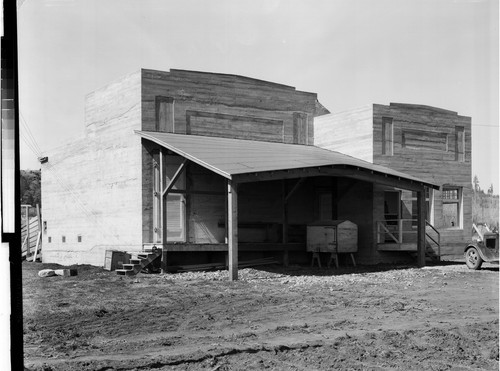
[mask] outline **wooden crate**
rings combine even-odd
[[[112,250],[106,250],[105,254],[105,258],[104,269],[111,271],[122,268],[123,264],[129,263],[131,255],[127,253],[122,251]]]
[[[352,253],[357,252],[358,244],[358,234],[357,225],[347,220],[327,220],[325,221],[318,221],[307,226],[307,251],[314,252]]]

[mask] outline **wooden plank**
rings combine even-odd
[[[284,244],[280,243],[252,243],[238,243],[238,251],[253,252],[280,251],[306,251],[306,243],[288,243]],[[168,253],[169,252],[213,252],[217,251],[228,252],[228,244],[224,243],[207,244],[191,243],[168,243],[163,246],[163,251]]]
[[[381,243],[377,244],[377,250],[380,251],[398,251],[413,252],[417,252],[417,245],[414,243],[406,243],[402,244],[396,243]]]
[[[33,259],[34,263],[36,261],[38,253],[39,247],[40,249],[41,237],[41,231],[39,231],[34,254]]]
[[[238,280],[238,210],[238,203],[237,184],[229,179],[227,182],[227,194],[228,206],[227,210],[228,220],[228,239],[229,261],[229,277],[230,281]]]
[[[30,206],[28,205],[26,206],[25,207],[25,214],[27,229],[27,242],[26,246],[27,250],[27,256],[29,256],[31,254],[30,249],[30,222],[28,213],[29,209]]]
[[[173,189],[169,191],[169,194],[175,194],[194,195],[205,195],[222,196],[226,196],[225,192],[212,191],[194,190],[177,190]]]

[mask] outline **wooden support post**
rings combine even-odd
[[[286,179],[283,179],[282,182],[282,243],[285,244],[288,242],[288,224],[287,222],[288,218],[287,195],[287,188]],[[284,248],[283,255],[283,264],[285,267],[288,266],[289,256],[288,250]]]
[[[398,222],[398,243],[403,244],[403,229],[404,225],[403,223],[403,219],[399,219]]]
[[[229,278],[231,281],[238,280],[238,216],[237,193],[237,184],[230,180],[227,180],[227,217],[228,221],[227,225],[228,233],[228,249],[229,271]]]
[[[160,178],[159,187],[160,185],[160,212],[161,240],[162,248],[163,246],[161,261],[162,273],[167,273],[167,256],[165,247],[167,243],[167,219],[166,194],[162,190],[164,189],[165,177],[165,168],[166,166],[165,161],[165,157],[164,148],[161,148],[159,156]]]
[[[425,257],[426,243],[425,230],[426,226],[425,224],[426,212],[426,208],[425,193],[423,188],[422,190],[417,192],[417,246],[417,263],[419,267],[425,266]]]

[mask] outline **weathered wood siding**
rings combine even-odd
[[[373,162],[373,106],[369,105],[357,109],[315,117],[314,122],[314,145],[331,150],[340,152],[369,162]]]
[[[192,71],[174,70],[167,72],[148,70],[142,70],[142,130],[156,130],[156,97],[160,96],[173,98],[174,122],[173,129],[174,133],[205,135],[289,143],[313,144],[313,118],[324,111],[317,108],[316,94],[298,91],[292,87],[240,76],[205,73]]]
[[[141,250],[141,223],[142,215],[141,192],[141,142],[132,132],[141,128],[140,91],[140,73],[134,73],[90,94],[86,97],[85,118],[85,137],[70,142],[59,148],[48,152],[48,162],[41,165],[42,179],[43,220],[47,222],[47,229],[43,234],[43,261],[64,264],[90,264],[103,266],[105,258],[105,249]]]
[[[434,225],[440,230],[442,245],[441,251],[443,255],[457,255],[462,254],[463,246],[471,236],[472,214],[471,163],[471,118],[459,115],[455,112],[424,106],[401,104],[373,105],[373,135],[374,163],[382,165],[398,170],[441,186],[446,185],[462,187],[463,191],[463,220],[462,227],[449,228],[443,225],[442,193],[434,190]],[[384,117],[392,118],[393,126],[393,156],[382,155],[382,121]],[[460,161],[456,151],[456,127],[464,127],[465,142],[464,161]],[[383,208],[383,203],[375,203],[375,208]]]
[[[226,193],[226,180],[222,177],[196,164],[191,163],[188,167],[187,172],[187,190],[193,193],[187,195],[188,242],[195,243],[225,243]],[[198,192],[213,192],[213,194],[203,194]]]
[[[338,206],[337,219],[342,220],[348,220],[356,224],[358,228],[358,250],[356,254],[356,261],[362,264],[376,264],[379,258],[373,248],[373,236],[372,232],[373,222],[373,184],[368,182],[358,181],[342,178],[338,178]]]

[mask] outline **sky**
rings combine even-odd
[[[493,183],[495,193],[499,193],[499,59],[498,0],[25,0],[19,2],[18,18],[21,132],[21,169],[39,169],[38,156],[72,138],[83,135],[85,95],[120,77],[143,68],[163,70],[180,69],[236,74],[293,86],[300,90],[318,93],[318,100],[333,113],[369,104],[412,103],[444,108],[472,118],[472,170],[485,190]]]

